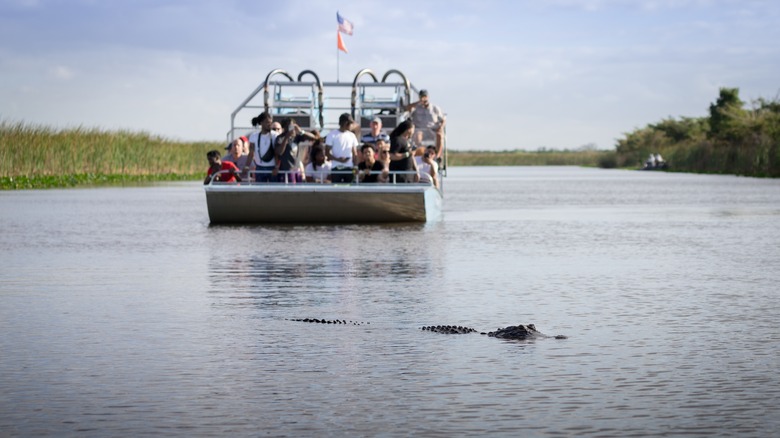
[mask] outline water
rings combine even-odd
[[[318,226],[209,226],[202,187],[196,183],[127,188],[0,192],[0,435],[135,436],[139,435],[362,436],[771,436],[780,428],[780,331],[776,321],[780,308],[780,181],[732,177],[546,167],[542,168],[452,168],[445,183],[444,220],[427,225]],[[478,335],[442,335],[418,330],[425,324],[462,324],[484,331],[521,323],[534,323],[542,333],[568,335],[567,340],[505,341]],[[354,320],[371,324],[342,326],[311,324],[285,320],[303,317]]]

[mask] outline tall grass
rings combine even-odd
[[[63,185],[61,180],[85,181],[114,181],[126,178],[130,180],[179,179],[186,175],[193,179],[197,175],[203,175],[207,166],[205,154],[208,150],[222,148],[222,144],[209,142],[181,143],[143,132],[111,131],[82,128],[58,129],[21,123],[13,123],[2,121],[0,125],[0,178],[5,188],[13,188],[12,180],[27,181],[24,187],[37,186],[33,181],[41,181],[40,186]]]
[[[455,166],[530,166],[563,165],[614,167],[615,151],[586,150],[582,151],[544,151],[532,152],[516,150],[499,152],[481,151],[448,151],[448,165]]]
[[[49,127],[1,121],[0,126],[0,189],[63,187],[90,184],[106,184],[145,181],[200,179],[205,175],[207,165],[205,153],[213,148],[222,151],[224,144],[213,142],[177,142],[143,132],[116,131],[82,128],[56,129]],[[613,167],[615,152],[594,150],[529,152],[516,150],[499,152],[479,151],[449,151],[448,166],[460,166],[571,165]]]

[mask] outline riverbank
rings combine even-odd
[[[217,142],[178,142],[143,132],[113,131],[79,128],[58,130],[48,127],[17,123],[0,122],[0,190],[58,188],[94,185],[117,185],[159,181],[198,180],[203,178],[207,166],[205,155],[207,151],[215,149],[222,151],[225,145]],[[608,162],[614,162],[614,152],[593,150],[573,151],[543,151],[531,152],[517,150],[496,152],[484,151],[448,151],[448,166],[515,166],[570,165],[611,167]]]
[[[453,166],[562,166],[570,165],[577,166],[610,168],[615,167],[615,152],[602,150],[579,150],[575,151],[565,150],[561,151],[553,150],[542,150],[534,152],[519,150],[511,151],[448,151],[448,165]]]
[[[709,117],[692,117],[668,118],[625,134],[618,142],[616,149],[617,165],[623,167],[641,167],[650,154],[661,154],[670,165],[671,170],[679,172],[727,174],[755,177],[780,177],[780,101],[759,98],[747,105],[739,97],[739,90],[735,88],[721,88],[717,100],[709,105]]]
[[[144,132],[110,131],[95,129],[77,128],[57,130],[49,127],[18,123],[0,122],[0,189],[23,189],[69,187],[88,185],[105,185],[160,181],[195,180],[202,178],[207,166],[205,158],[206,152],[213,149],[222,149],[225,145],[215,142],[178,142]]]

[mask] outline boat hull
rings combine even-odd
[[[225,185],[213,184],[205,187],[209,217],[212,224],[258,223],[377,223],[434,221],[440,219],[442,198],[438,189],[428,185],[409,184],[399,185],[375,185],[371,184],[339,185],[306,184],[286,185]]]

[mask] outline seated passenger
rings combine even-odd
[[[361,148],[363,159],[359,164],[358,168],[360,172],[360,181],[366,183],[375,183],[379,182],[381,177],[385,171],[385,166],[383,162],[376,160],[373,146],[369,144],[364,144]]]
[[[227,161],[221,161],[220,154],[217,150],[212,150],[207,153],[207,158],[209,163],[209,167],[207,172],[207,176],[204,181],[204,185],[209,184],[212,179],[212,175],[222,171],[228,171],[225,173],[219,173],[214,177],[216,181],[223,182],[232,182],[241,181],[240,171],[239,170],[234,163]]]
[[[331,181],[330,176],[330,172],[332,167],[331,162],[327,160],[324,148],[319,146],[312,148],[311,153],[312,161],[306,166],[305,173],[306,182],[326,183]]]
[[[439,188],[438,179],[438,164],[436,161],[436,147],[432,145],[426,148],[423,156],[414,157],[417,162],[419,182],[427,183],[431,184],[435,187]]]
[[[389,143],[389,137],[387,133],[382,132],[382,120],[378,117],[374,117],[370,123],[370,131],[366,134],[361,137],[361,142],[369,144],[373,146],[375,150],[375,152],[379,152],[376,147],[376,143],[379,139]]]
[[[656,167],[656,162],[655,155],[651,153],[650,153],[648,158],[645,163],[645,168],[650,169],[652,169]]]

